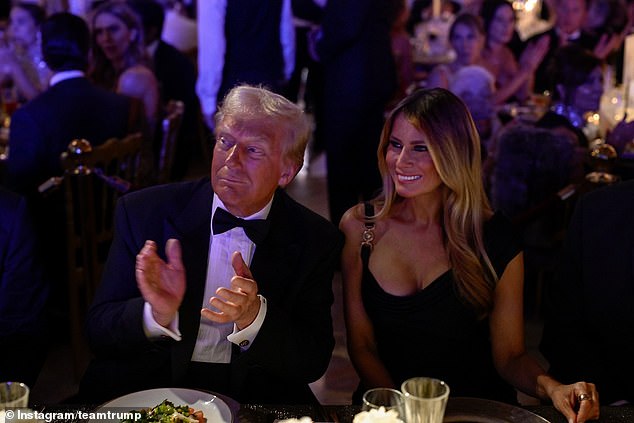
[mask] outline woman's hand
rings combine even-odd
[[[543,36],[528,45],[522,54],[519,61],[521,68],[529,69],[531,73],[534,73],[543,60],[548,50],[550,40],[550,36]]]
[[[600,409],[599,396],[594,383],[579,382],[569,385],[557,384],[547,393],[553,404],[567,419],[569,423],[582,423],[591,420],[598,419]]]

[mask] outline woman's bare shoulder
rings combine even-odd
[[[365,227],[364,222],[363,213],[364,215],[364,209],[362,204],[357,204],[351,208],[346,211],[342,217],[339,226],[340,230],[343,232],[347,239],[350,238],[360,238]]]
[[[142,65],[134,65],[125,70],[119,77],[119,85],[128,84],[137,86],[141,85],[145,86],[152,85],[156,85],[157,81],[155,76],[153,72],[147,67]]]

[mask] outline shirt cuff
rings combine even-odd
[[[164,337],[169,337],[177,341],[181,341],[182,338],[179,329],[179,315],[177,312],[175,317],[170,324],[168,328],[166,328],[157,323],[153,316],[151,305],[147,302],[144,303],[143,320],[143,329],[147,338],[154,339]]]
[[[260,308],[258,314],[253,322],[248,326],[242,330],[238,330],[236,325],[234,324],[233,333],[227,336],[227,340],[237,345],[239,345],[242,351],[247,351],[258,334],[266,316],[267,308],[267,301],[262,295],[258,295],[260,302]]]

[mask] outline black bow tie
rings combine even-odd
[[[212,226],[214,234],[219,234],[237,227],[242,227],[249,239],[255,243],[256,245],[261,243],[265,239],[269,229],[269,221],[262,219],[247,220],[239,218],[235,216],[223,209],[218,207],[215,212],[212,221]]]

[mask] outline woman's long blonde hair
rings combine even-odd
[[[443,233],[450,263],[459,296],[476,311],[479,317],[485,317],[493,307],[493,293],[498,277],[484,248],[483,235],[483,222],[491,217],[492,213],[482,182],[480,141],[475,125],[464,103],[448,90],[437,88],[416,91],[400,102],[390,114],[384,125],[378,150],[378,161],[383,183],[383,192],[376,200],[380,207],[375,219],[389,216],[393,205],[403,200],[396,192],[394,183],[387,169],[386,155],[395,118],[400,115],[427,136],[427,145],[436,169],[444,185],[442,221]]]
[[[100,4],[92,13],[91,24],[91,45],[92,63],[88,73],[94,83],[107,89],[112,90],[116,88],[117,82],[121,73],[134,65],[141,64],[151,69],[151,61],[148,56],[145,47],[143,39],[143,29],[142,24],[139,18],[135,13],[125,2],[113,0]],[[135,37],[129,44],[128,48],[125,54],[123,69],[116,69],[111,61],[106,56],[98,44],[95,28],[97,17],[103,14],[108,14],[112,15],[123,22],[126,27],[131,31],[135,31]]]

